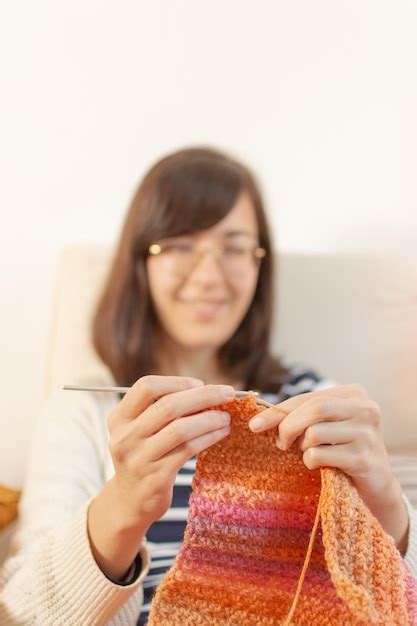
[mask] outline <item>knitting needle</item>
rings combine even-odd
[[[82,391],[103,392],[111,392],[125,394],[130,390],[130,387],[116,386],[88,386],[68,385],[64,385],[63,388],[65,390],[78,390]],[[235,391],[235,396],[238,398],[243,398],[250,394],[255,396],[256,403],[264,407],[273,406],[269,403],[268,403],[259,397],[259,392],[242,390]]]

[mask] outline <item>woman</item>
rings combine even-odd
[[[301,446],[307,467],[334,466],[348,473],[365,501],[417,574],[417,520],[391,471],[382,437],[378,408],[359,385],[330,386],[311,371],[285,366],[268,352],[272,316],[272,259],[270,239],[261,198],[252,174],[240,163],[212,149],[186,149],[164,158],[149,171],[134,197],[94,323],[94,341],[98,353],[111,372],[110,379],[94,383],[127,385],[133,388],[122,398],[103,393],[56,394],[46,408],[35,438],[21,510],[20,531],[16,540],[16,554],[4,567],[0,606],[0,624],[145,624],[154,589],[178,553],[185,525],[188,498],[196,454],[228,435],[230,415],[211,408],[233,399],[236,390],[256,389],[277,406],[262,413],[250,424],[254,432],[278,427],[277,445],[284,450],[293,444]]]

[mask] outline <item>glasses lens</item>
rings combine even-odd
[[[264,249],[259,247],[255,248],[244,243],[230,242],[223,243],[217,246],[199,249],[193,242],[173,240],[151,245],[149,250],[150,254],[159,255],[163,258],[171,271],[177,275],[187,275],[206,254],[212,254],[220,264],[224,272],[229,275],[235,277],[241,277],[254,268],[259,266],[261,260],[266,253]]]
[[[231,275],[240,276],[245,274],[254,268],[259,266],[260,258],[256,253],[256,250],[262,250],[257,247],[255,251],[253,247],[241,245],[226,245],[221,256],[222,263],[225,271]]]

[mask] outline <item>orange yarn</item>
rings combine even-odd
[[[20,497],[20,491],[19,491],[0,485],[0,531],[13,521],[17,517],[18,511],[18,504]]]
[[[294,446],[285,453],[275,447],[276,432],[271,431],[253,434],[248,427],[248,420],[259,411],[252,397],[222,406],[232,415],[232,426],[230,436],[199,455],[190,504],[189,518],[182,548],[175,562],[156,592],[148,622],[150,626],[245,626],[298,624],[307,626],[379,624],[401,626],[417,623],[417,584],[395,546],[393,539],[387,535],[364,504],[346,474],[330,468],[311,471],[303,465],[301,452]]]

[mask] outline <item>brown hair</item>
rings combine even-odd
[[[222,219],[232,208],[242,192],[246,192],[254,205],[259,229],[259,245],[268,251],[260,266],[258,281],[253,300],[243,320],[233,335],[219,350],[220,367],[245,383],[245,388],[277,392],[286,373],[279,360],[271,356],[269,347],[272,316],[273,295],[272,291],[273,263],[268,227],[260,193],[253,175],[245,166],[219,151],[208,148],[190,148],[181,150],[165,157],[154,165],[146,175],[136,192],[131,203],[112,265],[93,323],[93,342],[98,354],[112,372],[119,385],[132,385],[140,376],[153,373],[154,330],[157,323],[150,296],[146,268],[149,246],[157,240],[209,228]]]

